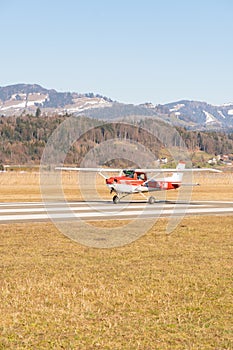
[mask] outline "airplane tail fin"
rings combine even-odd
[[[183,174],[181,171],[185,169],[185,163],[181,161],[180,161],[177,166],[176,169],[180,172],[175,173],[177,172],[174,172],[171,178],[171,181],[176,182],[182,182]]]

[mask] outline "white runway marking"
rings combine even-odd
[[[104,210],[109,211],[112,213],[114,213],[118,211],[121,211],[126,208],[131,210],[134,209],[139,209],[144,210],[146,207],[146,205],[126,205],[122,206],[118,205],[114,205],[114,207],[110,205],[104,206],[101,205],[95,206],[89,204],[88,206],[76,206],[62,205],[62,207],[55,206],[43,208],[22,208],[4,209],[0,209],[0,215],[6,213],[10,214],[11,213],[29,213],[33,211],[34,212],[53,212],[76,211],[80,212],[85,211],[88,209],[92,209],[100,211]],[[166,204],[166,208],[172,208],[175,206],[172,204]],[[165,204],[160,208],[162,209],[164,205]],[[199,206],[203,206],[205,205],[201,205]],[[151,208],[151,204],[150,207],[148,208]]]
[[[46,204],[33,202],[34,203],[0,203],[0,223],[26,222],[31,221],[39,222],[42,221],[49,221],[50,219],[66,221],[69,220],[104,220],[117,219],[150,218],[154,218],[170,216],[191,215],[233,215],[233,202],[201,201],[195,201],[188,203],[184,203],[180,202],[176,203],[167,201],[168,202],[157,202],[152,205],[146,203],[136,202],[129,203],[123,202],[117,205],[113,204],[110,202],[73,202],[65,203],[59,202]]]

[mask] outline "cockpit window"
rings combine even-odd
[[[138,174],[137,175],[137,179],[141,180],[145,180],[145,174],[144,173],[140,173]]]
[[[123,170],[123,174],[128,177],[133,178],[134,178],[134,175],[135,171],[133,170]]]

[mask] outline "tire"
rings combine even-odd
[[[148,200],[149,205],[150,204],[154,204],[155,202],[155,197],[151,196],[150,196]]]
[[[118,204],[120,201],[120,199],[116,194],[113,198],[113,202],[114,204]]]

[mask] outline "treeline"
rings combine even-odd
[[[0,163],[5,164],[39,164],[44,148],[51,134],[61,122],[65,120],[65,116],[43,117],[37,118],[30,115],[15,117],[0,117]]]
[[[62,122],[66,120],[70,116],[54,116],[47,117],[41,116],[37,117],[29,115],[18,117],[0,117],[0,164],[39,164],[42,155],[47,142],[52,133]],[[156,158],[163,147],[162,143],[155,139],[152,135],[145,132],[142,128],[135,126],[122,123],[103,123],[94,119],[86,117],[77,117],[82,119],[82,123],[86,125],[84,129],[90,130],[80,137],[71,147],[66,158],[66,163],[71,163],[80,164],[84,156],[95,146],[105,141],[115,139],[132,141],[143,145],[152,151]],[[109,153],[111,153],[111,142],[105,147],[109,147]],[[62,152],[62,145],[63,141],[61,137],[60,148]],[[70,130],[71,134],[74,131]]]
[[[70,116],[41,116],[37,117],[30,115],[16,117],[0,117],[0,164],[29,164],[34,165],[39,163],[48,139],[59,124],[66,120]],[[157,140],[153,135],[143,129],[143,123],[137,122],[135,126],[124,123],[106,123],[100,125],[100,121],[90,118],[84,117],[80,117],[87,127],[89,131],[81,136],[79,140],[73,144],[66,158],[66,163],[74,163],[78,165],[86,154],[95,146],[105,141],[114,139],[131,141],[145,146],[145,148],[150,150],[156,157],[162,156],[165,148],[163,143]],[[182,138],[174,137],[173,144],[174,147],[182,147],[181,140],[191,152],[201,150],[211,155],[220,154],[228,154],[233,152],[233,133],[229,134],[216,132],[202,132],[188,131],[183,128],[177,128],[178,133]],[[109,146],[109,152],[111,152],[111,142]],[[149,124],[149,118],[146,123]]]
[[[178,131],[186,145],[187,148],[192,152],[198,150],[203,151],[211,155],[225,154],[229,154],[233,153],[233,133],[214,132],[214,131],[209,132],[195,131],[188,131],[183,128],[177,128]]]

